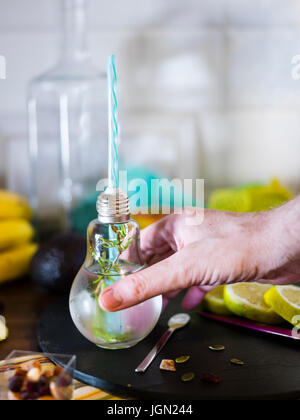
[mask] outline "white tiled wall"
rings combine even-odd
[[[151,115],[166,115],[170,121],[176,119],[194,124],[196,158],[199,162],[197,175],[206,178],[211,185],[233,184],[251,180],[266,180],[275,174],[291,185],[300,185],[300,82],[291,78],[291,58],[300,52],[300,5],[299,0],[126,0],[90,0],[90,41],[94,61],[101,68],[105,68],[107,54],[117,53],[119,60],[123,102],[132,121],[136,112],[149,120]],[[13,188],[26,191],[26,178],[19,175],[27,170],[26,145],[25,89],[29,79],[55,64],[59,48],[59,0],[0,0],[0,53],[7,58],[7,79],[0,82],[0,133],[16,142],[24,153],[18,162],[7,163],[10,183]],[[0,155],[0,179],[5,167]],[[3,146],[0,151],[3,161],[4,151]],[[183,162],[186,167],[188,172],[189,162]]]
[[[300,84],[295,82],[291,76],[291,59],[300,49],[300,28],[295,27],[287,28],[274,27],[270,29],[232,29],[228,31],[228,88],[229,102],[231,106],[275,106],[280,107],[300,105]]]

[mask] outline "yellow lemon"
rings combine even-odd
[[[282,318],[269,306],[264,302],[264,294],[273,286],[257,283],[238,283],[230,285],[226,285],[224,289],[224,300],[227,308],[235,314],[258,322],[269,324],[277,324],[283,322]]]
[[[205,310],[218,315],[228,315],[232,314],[229,310],[225,304],[224,299],[224,286],[219,286],[212,290],[213,291],[207,293],[203,301],[203,307]]]
[[[289,285],[285,286],[274,286],[266,293],[264,298],[266,303],[279,315],[287,321],[296,326],[300,325],[300,287]]]

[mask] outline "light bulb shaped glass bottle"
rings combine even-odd
[[[73,284],[70,297],[70,309],[72,318],[79,331],[89,340],[100,347],[110,349],[119,349],[132,347],[148,335],[155,326],[160,316],[162,305],[162,296],[155,297],[128,309],[115,312],[106,312],[99,306],[99,296],[104,289],[119,281],[125,276],[137,272],[145,267],[140,250],[140,230],[136,221],[130,220],[123,223],[102,223],[96,219],[89,224],[87,236],[87,243],[88,249],[86,259]]]

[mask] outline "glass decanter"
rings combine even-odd
[[[39,234],[47,234],[73,228],[75,218],[72,214],[90,198],[95,196],[95,186],[100,177],[103,177],[106,171],[106,140],[107,136],[106,117],[106,76],[93,66],[87,41],[87,0],[61,0],[63,23],[60,61],[55,67],[31,81],[28,91],[29,144],[31,177],[31,202],[35,212]],[[83,217],[82,212],[77,217],[76,222],[80,230]]]
[[[136,221],[130,220],[129,211],[129,197],[118,189],[108,189],[99,196],[97,206],[98,218],[90,223],[87,234],[87,240],[88,250],[86,259],[72,286],[70,297],[70,310],[73,321],[80,332],[89,340],[100,347],[108,349],[119,349],[132,347],[148,335],[156,325],[162,309],[162,300],[161,296],[156,297],[130,308],[115,312],[106,312],[99,306],[99,297],[102,291],[127,275],[137,272],[145,267],[140,250],[140,230]]]

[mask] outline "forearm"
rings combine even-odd
[[[269,212],[269,216],[268,227],[271,233],[271,237],[274,242],[274,246],[278,247],[281,251],[287,254],[295,253],[296,252],[300,252],[300,196],[297,197],[284,205],[273,210]]]
[[[232,213],[209,210],[206,211],[203,223],[197,227],[186,226],[184,218],[170,217],[151,227],[143,233],[143,249],[148,251],[157,258],[159,262],[137,273],[127,276],[123,280],[104,290],[98,300],[103,309],[115,311],[137,304],[159,294],[164,294],[193,286],[214,286],[237,282],[259,281],[270,282],[277,284],[290,284],[299,281],[300,275],[300,196],[281,207],[270,211],[255,213]],[[171,257],[169,251],[177,251]]]

